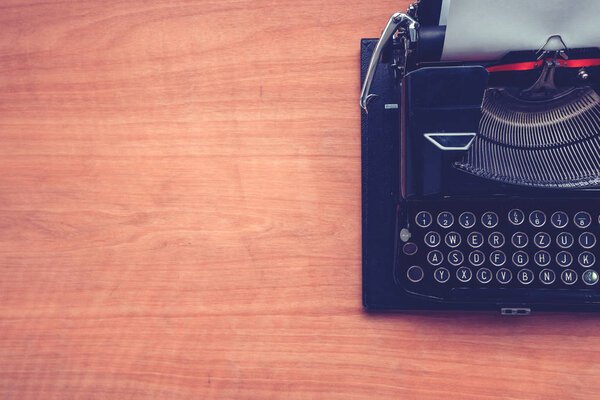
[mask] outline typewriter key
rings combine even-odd
[[[568,232],[562,232],[556,237],[556,242],[558,246],[564,249],[570,248],[573,244],[574,243],[574,239],[572,234]]]
[[[558,212],[553,213],[551,217],[551,221],[552,225],[556,228],[564,228],[568,223],[568,216],[565,212],[561,211],[556,211]]]
[[[466,267],[460,267],[459,269],[458,267],[456,274],[457,278],[459,281],[464,283],[469,282],[472,278],[472,270]]]
[[[461,242],[461,235],[456,232],[449,232],[445,237],[445,242],[448,247],[454,248],[459,246]]]
[[[595,261],[595,256],[591,252],[585,251],[578,256],[578,262],[582,267],[587,268],[588,268],[594,265]]]
[[[589,232],[583,232],[579,237],[579,242],[580,246],[586,249],[589,249],[593,247],[596,243],[596,238],[594,234]]]
[[[438,225],[443,228],[448,228],[452,226],[454,222],[454,217],[452,213],[446,211],[440,213],[437,218]]]
[[[517,232],[512,235],[511,241],[514,246],[518,248],[522,248],[526,246],[528,243],[528,235],[522,232]]]
[[[561,276],[561,280],[567,285],[573,285],[578,280],[578,276],[576,272],[571,269],[567,269],[562,271]]]
[[[495,266],[503,266],[506,261],[506,256],[504,252],[500,250],[494,250],[490,255],[490,259],[491,263]]]
[[[415,220],[416,224],[420,227],[422,228],[426,228],[430,226],[432,222],[432,217],[430,213],[426,211],[421,211],[416,215]]]
[[[482,268],[478,270],[476,275],[479,282],[485,284],[489,283],[492,279],[493,274],[492,273],[490,269],[486,268]]]
[[[570,252],[564,251],[560,251],[556,256],[556,261],[559,266],[562,267],[566,268],[566,267],[570,266],[573,261],[573,257]]]
[[[591,223],[591,218],[590,214],[584,211],[581,211],[576,214],[575,213],[574,219],[575,225],[580,228],[587,228]]]
[[[525,218],[525,216],[522,210],[518,209],[514,209],[508,212],[508,218],[512,225],[519,225],[523,223]]]
[[[412,255],[416,254],[418,250],[418,246],[414,243],[412,242],[408,242],[404,244],[403,249],[404,254],[408,255]]]
[[[525,266],[528,262],[528,255],[525,251],[520,250],[516,252],[515,252],[512,257],[512,261],[517,267],[521,267]]]
[[[499,232],[494,232],[488,237],[488,241],[491,247],[495,248],[499,248],[503,246],[505,242],[505,239],[503,234]]]
[[[482,234],[478,232],[472,232],[467,236],[467,241],[472,248],[479,248],[483,243],[484,238]]]
[[[470,264],[477,267],[482,265],[485,261],[485,256],[483,252],[479,250],[475,250],[469,254],[469,260]]]
[[[427,256],[427,260],[429,264],[433,266],[437,266],[441,264],[442,263],[444,258],[442,252],[438,250],[434,250],[430,252],[429,252]]]
[[[464,256],[462,252],[458,250],[452,250],[448,255],[448,261],[451,265],[456,266],[462,264],[464,260]]]
[[[498,217],[496,213],[489,211],[485,212],[482,216],[481,221],[484,226],[488,228],[493,228],[498,225]]]
[[[467,229],[472,228],[475,224],[476,219],[474,214],[470,212],[463,212],[459,217],[459,223],[463,228]]]
[[[411,266],[407,271],[407,277],[411,282],[416,283],[420,282],[423,279],[424,275],[423,269],[419,266]]]
[[[449,270],[443,267],[440,267],[434,271],[434,277],[437,282],[441,283],[445,283],[449,280],[450,276],[450,274]]]
[[[496,273],[496,279],[502,284],[508,284],[512,279],[512,273],[509,269],[505,268],[500,268]]]
[[[555,280],[556,275],[554,271],[550,269],[542,269],[544,270],[540,271],[539,278],[542,283],[546,285],[548,285],[552,284]]]
[[[593,285],[597,284],[599,280],[599,274],[594,270],[586,270],[582,275],[582,280],[585,284],[590,286]]]
[[[534,210],[536,211],[532,211],[529,215],[529,221],[532,226],[537,227],[541,227],[545,224],[546,220],[546,216],[543,212],[539,210]]]
[[[546,248],[550,245],[551,239],[550,235],[548,233],[544,232],[538,232],[534,237],[534,241],[535,245],[539,248]]]
[[[541,251],[536,252],[534,256],[534,260],[537,265],[542,267],[546,266],[550,263],[551,259],[550,255],[547,251],[543,250],[539,250]]]
[[[526,285],[530,284],[533,280],[534,276],[532,271],[528,269],[522,269],[517,273],[517,277],[520,283]]]
[[[429,231],[425,236],[424,240],[426,244],[430,247],[436,247],[440,244],[441,240],[440,234],[434,231]]]

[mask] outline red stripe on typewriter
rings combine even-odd
[[[516,63],[487,67],[488,72],[520,71],[530,70],[538,68],[542,66],[545,60],[539,60],[539,61]],[[578,68],[594,66],[600,66],[600,58],[596,58],[592,59],[585,59],[563,60],[556,60],[560,66],[570,68]]]

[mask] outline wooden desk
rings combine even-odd
[[[359,114],[359,38],[377,36],[391,12],[406,9],[407,1],[246,1],[28,2],[4,1],[0,24],[0,399],[501,399],[598,398],[597,379],[600,367],[600,318],[596,315],[538,315],[527,318],[504,318],[494,314],[367,315],[361,308],[360,137]]]

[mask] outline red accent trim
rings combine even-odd
[[[499,65],[486,68],[490,72],[515,71],[522,71],[535,69],[541,67],[545,60],[540,60],[538,61]],[[566,60],[554,59],[561,67],[574,68],[579,68],[593,66],[600,66],[600,58],[596,58],[592,59],[582,59]]]

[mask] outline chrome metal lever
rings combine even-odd
[[[393,37],[396,32],[401,28],[407,29],[410,42],[416,42],[418,38],[417,33],[419,27],[419,23],[406,14],[398,12],[392,15],[384,29],[372,55],[362,89],[360,99],[360,106],[367,112],[368,103],[377,96],[369,93],[376,68],[383,50],[388,43]]]

